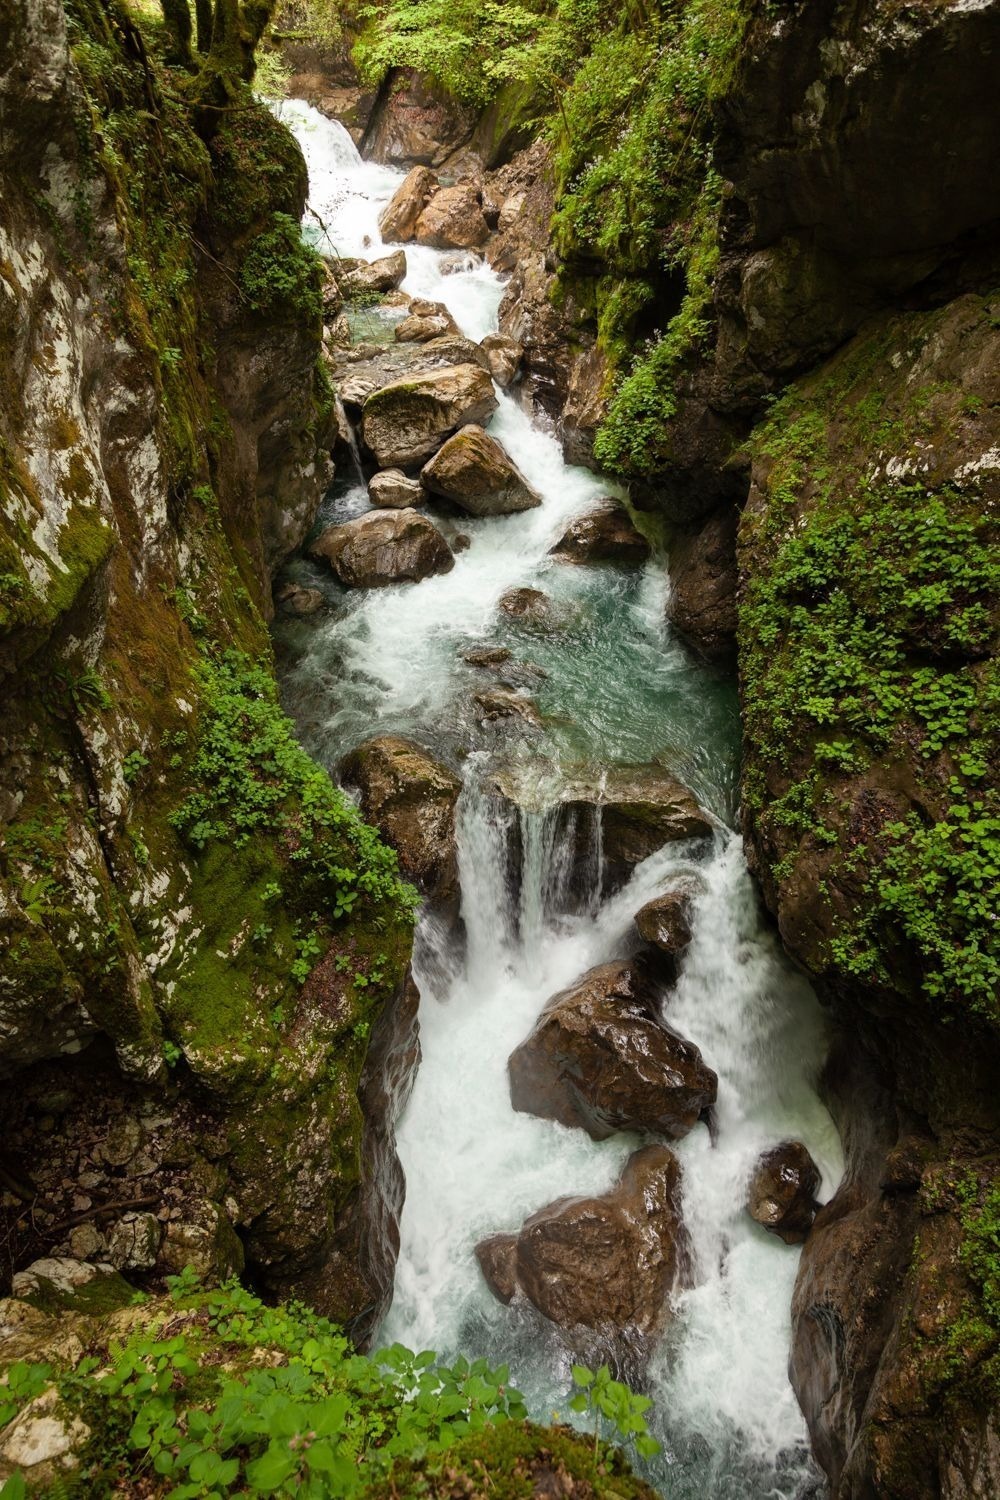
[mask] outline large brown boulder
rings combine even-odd
[[[541,504],[541,497],[528,483],[501,446],[478,425],[467,425],[444,444],[421,472],[422,483],[431,492],[449,499],[468,513],[477,516],[509,514],[535,508]]]
[[[480,424],[497,410],[498,403],[490,375],[476,364],[468,363],[435,369],[378,389],[365,401],[362,411],[362,438],[382,468],[418,466],[431,457],[452,432],[468,423]]]
[[[551,554],[561,560],[577,563],[612,562],[623,564],[642,564],[650,555],[650,545],[636,528],[620,502],[609,498],[601,501],[591,510],[571,522],[562,536],[551,550]]]
[[[506,1303],[519,1291],[546,1317],[566,1330],[582,1327],[598,1331],[616,1341],[621,1334],[650,1336],[668,1316],[668,1297],[686,1270],[687,1246],[680,1205],[680,1167],[674,1154],[665,1146],[651,1144],[631,1155],[617,1184],[606,1195],[560,1199],[527,1219],[517,1235],[495,1235],[477,1245],[476,1254],[490,1289]]]
[[[419,244],[445,250],[452,249],[466,250],[481,247],[489,237],[490,230],[483,213],[480,191],[471,183],[460,183],[452,187],[442,189],[432,196],[420,215],[413,236]]]
[[[455,808],[461,789],[461,780],[414,741],[386,734],[364,742],[345,758],[340,769],[343,781],[360,789],[362,814],[397,851],[402,874],[432,899],[452,899],[457,893],[458,883],[455,838]]]
[[[661,1022],[656,987],[642,966],[617,960],[590,970],[582,979],[550,1000],[527,1039],[512,1053],[508,1063],[512,1105],[517,1110],[585,1129],[595,1141],[605,1139],[619,1130],[637,1130],[675,1140],[684,1136],[715,1101],[718,1078],[703,1060],[699,1049]]]
[[[584,783],[568,786],[562,800],[567,810],[580,814],[590,811],[592,817],[600,816],[604,879],[606,886],[613,889],[624,883],[636,866],[668,843],[711,837],[712,824],[689,789],[662,768],[655,765],[613,768],[591,786]],[[579,849],[579,856],[585,859],[590,838],[586,817],[577,819],[585,845]]]
[[[756,1166],[748,1187],[747,1207],[752,1219],[788,1244],[802,1243],[807,1237],[818,1207],[815,1196],[820,1186],[821,1175],[807,1148],[800,1141],[786,1141],[762,1154]]]
[[[406,581],[418,581],[431,575],[449,572],[454,565],[453,556],[445,538],[427,517],[412,509],[376,510],[345,523],[328,528],[309,546],[310,556],[328,563],[342,584],[350,588],[383,587]]]
[[[487,335],[482,341],[482,347],[488,356],[490,370],[496,383],[505,389],[512,385],[519,371],[524,352],[522,347],[516,340],[498,333]]]
[[[692,900],[696,890],[694,882],[686,880],[645,904],[636,914],[634,920],[639,935],[655,952],[661,969],[667,977],[676,974],[677,960],[690,943],[692,935],[691,918]]]
[[[427,166],[416,166],[409,173],[379,217],[379,228],[384,240],[391,243],[403,243],[412,240],[417,223],[426,204],[438,188],[438,180]]]

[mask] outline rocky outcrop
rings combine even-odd
[[[446,94],[413,69],[391,69],[380,86],[377,102],[361,143],[362,155],[395,166],[441,166],[471,139],[477,120],[477,112]]]
[[[468,424],[480,424],[496,410],[498,404],[490,378],[477,364],[463,364],[446,367],[377,389],[364,401],[361,430],[365,445],[374,455],[380,467],[414,467],[428,460],[454,430]]]
[[[637,1338],[645,1342],[662,1327],[669,1313],[668,1297],[685,1273],[687,1247],[680,1206],[680,1167],[674,1154],[664,1146],[652,1145],[631,1155],[616,1186],[602,1196],[561,1199],[530,1216],[517,1234],[492,1236],[476,1245],[476,1255],[490,1290],[506,1304],[519,1293],[546,1317],[568,1332],[582,1328],[602,1334],[612,1346],[627,1349],[634,1362]]]
[[[454,565],[453,555],[443,535],[426,516],[411,508],[387,510],[376,510],[344,523],[327,528],[310,546],[310,556],[328,563],[341,583],[350,588],[378,588],[405,582],[417,582],[432,575],[449,572]]]
[[[439,186],[437,177],[426,166],[416,166],[408,174],[379,217],[379,229],[385,241],[402,243],[413,239],[417,224],[426,205]]]
[[[462,782],[456,775],[412,741],[397,736],[380,736],[357,747],[341,764],[341,774],[346,783],[359,789],[363,813],[397,852],[402,873],[432,900],[455,900],[458,888],[457,856],[455,842],[455,813]]]
[[[529,1037],[512,1053],[508,1063],[513,1108],[584,1129],[597,1141],[621,1130],[637,1130],[675,1140],[686,1134],[715,1100],[717,1079],[695,1046],[661,1023],[656,989],[642,969],[620,960],[592,970],[573,986],[550,1000]]]
[[[499,443],[477,425],[469,424],[447,440],[421,472],[421,483],[432,493],[446,498],[469,514],[476,516],[506,515],[534,508],[542,504],[541,497],[529,484]]]
[[[551,555],[563,561],[586,564],[606,561],[624,565],[639,565],[650,556],[649,544],[632,522],[623,505],[613,499],[605,499],[570,524],[551,550]]]
[[[473,183],[463,182],[449,188],[442,188],[431,197],[421,212],[413,232],[414,239],[420,244],[443,250],[455,249],[460,250],[475,249],[484,245],[491,232],[483,214],[481,192]]]
[[[816,1196],[821,1182],[820,1172],[805,1146],[799,1141],[786,1141],[764,1153],[754,1168],[747,1191],[747,1208],[753,1220],[788,1244],[802,1243],[807,1237],[817,1210]]]
[[[732,661],[736,652],[737,593],[736,535],[739,517],[734,507],[724,507],[708,519],[700,529],[690,532],[676,531],[672,537],[668,550],[671,591],[667,611],[669,620],[699,652],[711,660]]]

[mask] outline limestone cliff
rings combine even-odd
[[[160,1206],[140,1272],[194,1262],[217,1271],[246,1263],[267,1285],[286,1287],[337,1251],[337,1233],[356,1234],[363,1117],[357,1091],[373,1025],[402,984],[410,945],[409,898],[386,851],[300,750],[277,703],[269,646],[270,573],[307,533],[329,471],[331,397],[321,376],[319,268],[297,234],[307,184],[300,152],[288,133],[247,94],[237,109],[195,108],[182,70],[164,67],[157,28],[140,33],[128,7],[85,0],[5,0],[0,9],[0,652],[5,708],[0,739],[0,998],[5,1266],[61,1245],[83,1224],[99,1246],[124,1207]],[[369,1311],[387,1286],[382,1280],[330,1281],[326,1306],[345,1319]]]

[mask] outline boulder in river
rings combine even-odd
[[[690,943],[692,934],[691,921],[691,906],[697,887],[694,881],[684,881],[645,904],[635,915],[635,924],[640,937],[655,950],[666,977],[673,977],[676,972],[676,961]]]
[[[541,497],[528,483],[501,446],[478,425],[468,424],[447,440],[421,472],[421,481],[428,490],[453,502],[470,514],[477,516],[503,515],[535,508],[541,504]]]
[[[712,825],[688,787],[657,765],[631,767],[614,767],[591,784],[584,782],[568,785],[561,799],[567,811],[577,815],[578,840],[577,861],[588,862],[594,839],[593,823],[599,815],[604,883],[609,890],[621,887],[636,866],[668,843],[711,837]]]
[[[641,965],[618,960],[593,969],[548,1002],[531,1033],[511,1055],[508,1064],[513,1108],[584,1129],[597,1141],[622,1130],[637,1130],[671,1139],[681,1139],[716,1101],[717,1076],[704,1062],[698,1048],[660,1021],[657,987]]]
[[[562,622],[561,612],[549,595],[540,590],[529,587],[518,587],[507,590],[498,601],[498,610],[510,619],[515,619],[533,630],[542,631],[557,629]]]
[[[639,565],[650,556],[650,545],[636,528],[620,502],[609,498],[601,501],[592,509],[570,523],[563,535],[551,550],[551,555],[563,561],[579,563],[612,562],[622,564]]]
[[[345,523],[328,528],[312,543],[309,550],[312,557],[328,563],[341,582],[348,588],[383,587],[406,581],[415,582],[434,574],[449,572],[454,565],[453,555],[443,535],[426,516],[411,508],[399,510],[375,510]]]
[[[489,691],[476,694],[474,700],[479,718],[486,722],[515,718],[533,726],[538,726],[541,722],[537,707],[531,699],[516,691],[500,687]]]
[[[275,602],[284,614],[300,617],[311,615],[322,609],[326,601],[321,590],[291,582],[282,586],[275,594]]]
[[[365,401],[362,413],[362,436],[367,447],[375,456],[381,468],[412,467],[425,463],[453,431],[467,424],[479,424],[496,410],[498,404],[490,375],[478,365],[469,363],[435,369],[378,389]]]
[[[371,262],[360,260],[346,260],[340,263],[338,281],[339,287],[348,300],[391,292],[397,288],[408,272],[405,253],[400,250]]]
[[[503,389],[509,388],[513,383],[519,371],[523,355],[523,347],[514,339],[498,333],[487,335],[482,341],[482,346],[488,357],[491,374],[498,385]]]
[[[414,237],[419,244],[443,250],[463,250],[477,248],[485,244],[490,232],[482,207],[481,193],[473,183],[463,182],[450,187],[441,189],[430,198],[420,215],[414,230]]]
[[[433,339],[455,331],[454,322],[448,316],[441,314],[418,315],[410,313],[395,326],[394,336],[396,343],[426,343]]]
[[[807,1148],[800,1141],[785,1141],[763,1154],[756,1165],[748,1187],[747,1207],[752,1219],[788,1244],[803,1243],[807,1237],[818,1207],[815,1196],[820,1186],[821,1175]]]
[[[518,1234],[494,1235],[476,1245],[476,1255],[489,1287],[502,1302],[510,1302],[519,1291],[545,1316],[565,1330],[584,1328],[600,1332],[615,1342],[621,1334],[649,1336],[661,1326],[669,1312],[668,1297],[687,1268],[687,1240],[680,1209],[680,1166],[671,1149],[650,1144],[631,1155],[616,1185],[604,1195],[562,1198],[528,1217]]]
[[[455,810],[461,787],[460,779],[413,740],[385,734],[364,742],[347,756],[340,766],[342,779],[360,790],[362,816],[377,827],[388,843],[397,851],[402,874],[428,896],[437,900],[455,898],[458,887],[457,860],[455,841]]]
[[[379,216],[379,228],[384,240],[391,243],[402,243],[412,240],[418,219],[430,198],[438,189],[438,179],[427,166],[414,166]]]
[[[381,470],[370,479],[368,487],[371,504],[376,507],[387,509],[400,509],[418,506],[426,499],[426,493],[419,481],[406,475],[399,469]]]

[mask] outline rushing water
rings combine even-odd
[[[648,1373],[662,1455],[650,1475],[665,1496],[716,1500],[804,1495],[814,1483],[802,1420],[786,1376],[790,1299],[799,1252],[757,1229],[742,1209],[747,1176],[762,1149],[792,1135],[806,1142],[823,1173],[822,1198],[833,1194],[842,1166],[836,1133],[813,1088],[825,1047],[820,1012],[810,989],[788,966],[762,919],[733,823],[739,722],[732,685],[693,659],[665,625],[666,581],[662,559],[633,571],[557,564],[546,554],[567,523],[609,490],[605,480],[565,465],[558,443],[505,395],[489,427],[544,498],[542,508],[511,517],[461,521],[472,542],[450,573],[412,586],[350,594],[304,560],[292,570],[328,595],[330,613],[278,625],[286,701],[312,751],[332,767],[350,747],[375,732],[407,732],[464,770],[458,843],[466,942],[460,950],[425,916],[416,945],[424,1061],[397,1137],[408,1186],[394,1299],[382,1335],[450,1357],[465,1351],[508,1362],[536,1417],[567,1410],[570,1356],[557,1330],[521,1302],[505,1308],[488,1293],[471,1251],[489,1231],[517,1229],[526,1216],[559,1196],[606,1190],[640,1139],[624,1135],[596,1145],[585,1133],[511,1111],[505,1063],[551,995],[597,963],[628,952],[633,914],[679,872],[699,877],[693,939],[667,1007],[670,1023],[698,1044],[719,1077],[717,1144],[700,1125],[677,1146],[696,1271]],[[598,882],[587,912],[571,914],[560,899],[561,841],[550,808],[567,773],[656,760],[683,777],[720,822],[711,852],[673,845],[642,864],[625,890],[602,902]],[[361,160],[345,130],[293,101],[282,110],[303,146],[310,172],[313,235],[342,254],[373,258],[383,250],[376,219],[403,174]],[[478,339],[494,328],[503,285],[487,266],[408,245],[406,291],[447,304],[465,334]],[[482,729],[471,696],[492,684],[461,658],[476,644],[505,645],[532,673],[526,684],[544,719],[540,730]],[[534,791],[530,810],[521,813],[522,868],[516,904],[506,879],[504,838],[485,788],[491,769],[513,760]],[[555,599],[564,628],[541,636],[496,613],[499,595],[516,585],[540,586]],[[365,487],[349,474],[326,500],[323,522],[367,509]]]

